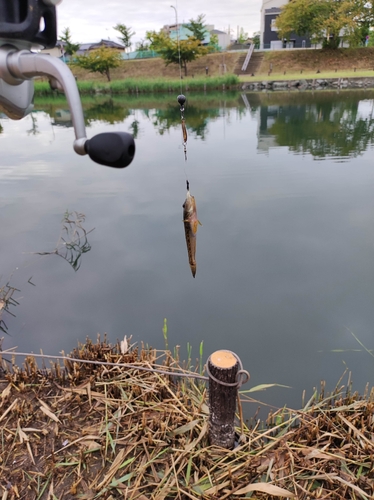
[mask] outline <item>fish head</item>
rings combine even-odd
[[[185,219],[187,219],[193,215],[196,211],[196,204],[194,196],[190,195],[190,191],[187,191],[187,194],[186,199],[183,205]]]

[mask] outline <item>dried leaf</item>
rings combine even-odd
[[[45,406],[41,405],[40,407],[41,411],[47,415],[50,418],[56,422],[61,423],[59,419],[48,409]]]
[[[193,429],[199,422],[199,420],[194,420],[172,431],[170,434],[174,436],[182,434],[187,432]]]
[[[310,459],[314,458],[332,460],[338,460],[341,458],[334,456],[332,456],[328,454],[322,452],[315,448],[304,448],[300,450],[305,456],[306,459]]]
[[[117,472],[120,467],[124,457],[126,453],[126,449],[122,448],[116,457],[104,478],[103,479],[97,487],[98,491],[111,481],[113,477]]]
[[[123,341],[120,342],[120,346],[121,352],[122,354],[126,354],[129,348],[126,335],[125,334]]]
[[[101,448],[101,444],[93,440],[84,440],[80,442],[80,446],[81,446],[85,447],[87,451],[97,450]]]
[[[26,433],[18,426],[18,432],[20,439],[20,443],[27,442],[29,441],[29,439]]]
[[[247,390],[241,391],[238,392],[241,394],[256,392],[265,390],[269,388],[276,387],[290,388],[292,387],[280,384],[277,384],[273,383],[275,384],[260,384]]]
[[[0,418],[0,423],[7,415],[7,414],[11,412],[13,408],[17,405],[18,401],[18,398],[16,398],[13,402],[3,414]]]
[[[270,495],[283,497],[290,498],[295,498],[295,494],[288,491],[275,485],[267,483],[254,483],[250,484],[243,488],[234,492],[233,491],[233,495],[243,495],[252,492],[256,491],[266,493]]]
[[[1,394],[1,398],[4,399],[9,396],[10,392],[11,392],[11,388],[12,384],[10,382],[7,387],[3,390]]]
[[[208,427],[208,422],[205,422],[201,431],[198,437],[192,442],[185,447],[185,451],[188,452],[192,450],[201,440],[204,436],[207,431]]]
[[[40,429],[29,427],[31,428],[23,428],[23,431],[26,432],[32,432],[41,433],[45,435],[49,433],[48,432],[46,429]]]

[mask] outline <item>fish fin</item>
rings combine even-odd
[[[200,226],[202,226],[202,224],[199,220],[197,221]]]
[[[198,221],[194,221],[191,225],[192,226],[192,230],[193,234],[196,234],[197,233],[198,225]]]

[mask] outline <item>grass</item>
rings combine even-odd
[[[301,71],[296,72],[295,70],[279,72],[272,72],[270,75],[266,74],[258,74],[254,76],[246,75],[240,75],[239,77],[240,81],[246,81],[244,82],[252,81],[254,82],[260,79],[263,81],[275,81],[273,80],[282,81],[293,80],[308,79],[353,78],[374,78],[374,70],[355,70],[338,70],[337,72],[329,70],[318,72],[314,71]]]
[[[141,79],[129,78],[122,80],[115,80],[111,82],[102,82],[93,80],[87,81],[77,81],[78,89],[81,95],[107,94],[115,95],[117,94],[138,93],[166,93],[171,92],[178,93],[182,93],[186,91],[198,91],[222,89],[229,88],[239,83],[239,78],[235,75],[228,75],[209,78],[202,77],[198,78],[187,78],[182,80],[157,78],[153,79]],[[36,96],[51,96],[57,93],[50,89],[48,82],[40,81],[35,81],[35,92]]]
[[[19,291],[19,290],[13,287],[8,283],[0,287],[0,331],[7,334],[8,327],[5,322],[2,318],[2,312],[6,312],[14,316],[14,314],[10,311],[9,306],[15,306],[19,304],[13,296],[14,292]],[[32,279],[30,278],[29,282]]]
[[[304,71],[307,72],[317,72],[318,70],[322,72],[341,71],[353,71],[355,67],[358,70],[373,70],[374,66],[373,62],[374,58],[374,47],[352,49],[348,48],[334,50],[322,49],[318,49],[269,51],[265,52],[260,68],[260,73],[267,74],[270,68],[275,73],[283,73],[284,70],[287,73]]]
[[[180,379],[172,375],[174,370],[190,374],[170,352],[132,346],[127,352],[122,353],[119,345],[111,345],[99,339],[95,344],[89,340],[71,353],[71,357],[96,361],[127,363],[127,367],[86,364],[65,360],[64,366],[54,362],[49,370],[39,369],[33,356],[27,357],[22,368],[1,358],[2,374],[0,382],[0,485],[2,498],[80,498],[84,499],[109,498],[124,498],[142,500],[171,499],[230,499],[239,498],[268,499],[273,496],[301,499],[326,498],[370,499],[374,496],[373,438],[374,389],[361,396],[339,386],[331,396],[315,392],[301,410],[282,408],[270,413],[265,423],[254,419],[252,424],[236,421],[238,444],[232,451],[210,445],[208,440],[209,412],[205,385],[186,378]],[[170,371],[170,376],[140,371],[140,367],[152,367]],[[240,391],[241,403],[253,403],[247,391]]]
[[[262,62],[254,77],[247,75],[236,76],[244,52],[231,52],[212,54],[200,58],[189,64],[189,77],[181,79],[178,65],[172,65],[166,66],[161,58],[123,61],[118,69],[113,70],[112,81],[108,83],[100,74],[88,72],[79,68],[72,68],[73,73],[76,77],[79,90],[82,96],[87,95],[105,94],[118,95],[125,94],[181,92],[181,83],[183,92],[192,91],[200,91],[227,88],[240,88],[240,82],[247,81],[289,80],[298,79],[368,77],[374,76],[374,48],[361,48],[357,49],[319,50],[289,50],[264,52]],[[35,84],[36,96],[48,96],[53,95],[47,82],[39,81]],[[205,67],[209,67],[209,77],[205,73]],[[222,76],[222,69],[224,65],[227,73]],[[272,72],[268,74],[271,66]]]
[[[180,80],[180,72],[179,65],[173,64],[166,66],[164,62],[160,57],[148,59],[123,60],[118,68],[111,71],[112,80],[136,79],[141,80],[160,78],[172,80]],[[199,78],[203,77],[207,79],[222,75],[222,64],[225,64],[227,73],[234,73],[238,60],[243,53],[236,52],[228,53],[230,52],[222,53],[209,54],[198,59],[188,64],[188,77],[192,77]],[[106,81],[106,78],[97,73],[89,73],[88,71],[73,67],[72,71],[79,81],[84,80]],[[209,76],[206,76],[206,67],[209,67]]]

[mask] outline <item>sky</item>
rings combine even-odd
[[[119,33],[112,28],[118,23],[131,27],[135,34],[132,39],[133,44],[145,38],[146,31],[151,30],[159,31],[165,24],[174,24],[176,19],[175,10],[170,6],[172,5],[176,8],[179,22],[188,22],[191,18],[196,19],[199,14],[205,14],[206,24],[213,24],[216,29],[227,31],[229,27],[233,38],[237,38],[237,27],[242,28],[251,36],[260,29],[260,16],[261,0],[203,0],[144,0],[126,1],[120,0],[70,0],[64,0],[57,6],[58,36],[64,28],[69,27],[72,35],[72,41],[76,43],[95,42],[109,38],[114,41],[119,41],[117,37]]]

